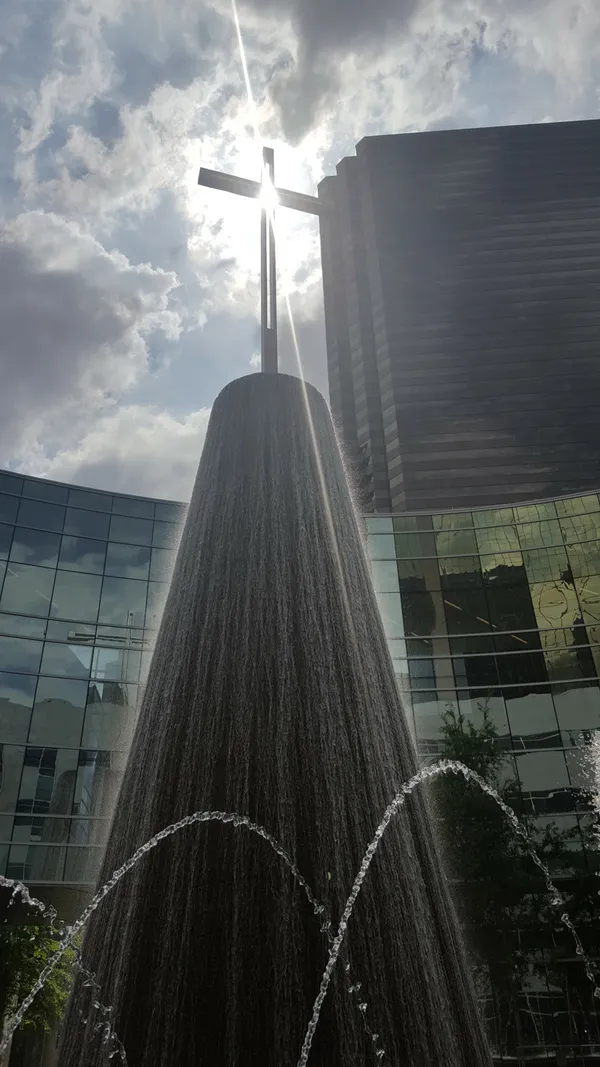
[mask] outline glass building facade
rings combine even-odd
[[[516,783],[515,807],[528,821],[535,838],[542,841],[545,831],[558,831],[566,851],[558,883],[571,906],[593,914],[597,904],[598,841],[593,832],[595,819],[590,800],[590,766],[585,754],[600,725],[600,501],[597,493],[502,508],[365,518],[373,578],[403,700],[423,763],[445,754],[444,714],[451,710],[481,730],[487,716],[492,721],[503,758],[500,781]],[[492,985],[484,996],[484,1008],[499,1062],[529,1063],[555,1055],[559,1046],[570,1063],[600,1063],[600,1035],[596,1003],[571,939],[556,917],[556,928],[537,926],[523,937],[531,962],[531,974],[510,1008],[500,1007]],[[587,914],[579,931],[587,952],[598,967],[597,920]]]
[[[184,510],[180,505],[83,489],[0,472],[0,873],[36,886],[88,887],[94,882],[108,826],[110,807],[122,772],[141,681],[164,600]]]
[[[449,130],[366,137],[318,187],[325,210],[320,217],[330,402],[349,455],[356,459],[364,490],[365,508],[379,512],[488,506],[590,491],[600,486],[600,442],[596,417],[600,401],[600,366],[597,356],[600,268],[600,215],[597,187],[600,124],[598,120],[518,126]]]

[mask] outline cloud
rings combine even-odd
[[[180,318],[169,308],[169,295],[178,283],[175,274],[145,265],[133,266],[120,251],[107,252],[94,238],[56,216],[37,211],[22,214],[0,228],[0,300],[2,389],[0,393],[0,450],[6,463],[44,437],[48,446],[85,424],[96,412],[134,386],[147,373],[150,339],[157,334],[173,342],[181,330]]]
[[[51,460],[31,456],[26,472],[90,487],[184,501],[189,501],[210,415],[210,409],[202,408],[180,417],[142,405],[126,405],[98,419],[94,427],[75,446],[59,450]]]

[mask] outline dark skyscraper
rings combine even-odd
[[[600,184],[600,121],[579,122],[368,137],[320,185],[319,195],[331,208],[322,221],[323,266],[331,405],[350,456],[357,456],[368,504],[376,510],[410,510],[498,504],[586,490],[600,484]]]

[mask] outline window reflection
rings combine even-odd
[[[141,660],[141,652],[128,648],[102,648],[96,647],[93,652],[92,677],[99,680],[110,681],[129,682],[138,680]]]
[[[513,585],[526,582],[526,577],[521,552],[498,552],[493,554],[481,556],[481,565],[484,582],[488,584],[493,583],[497,585],[503,584],[508,585]]]
[[[497,656],[498,671],[501,683],[506,686],[511,685],[519,685],[526,686],[541,682],[546,682],[548,678],[544,658],[542,652],[526,652],[516,651],[511,654],[504,653]]]
[[[473,519],[475,527],[479,528],[512,525],[514,522],[514,515],[512,507],[497,509],[477,510],[473,512]]]
[[[183,523],[186,516],[187,508],[185,505],[173,504],[165,502],[156,502],[154,516],[156,520],[172,522],[179,524]],[[390,519],[384,520],[373,519],[367,519],[367,523],[382,521],[389,523]],[[387,528],[381,532],[389,532]],[[380,531],[373,529],[374,533]]]
[[[575,587],[579,597],[579,601],[584,623],[593,625],[600,623],[600,576],[592,576],[587,578],[575,579]]]
[[[150,558],[150,547],[137,547],[132,545],[116,544],[109,542],[108,546],[105,571],[107,575],[143,579],[147,579],[149,574]]]
[[[56,532],[62,532],[65,516],[65,508],[59,505],[23,499],[20,503],[17,520],[20,525]]]
[[[117,515],[113,515],[110,522],[109,536],[111,541],[121,542],[131,544],[150,545],[152,542],[152,522],[141,518],[130,518]]]
[[[449,556],[456,555],[473,556],[477,554],[477,543],[474,531],[465,529],[436,533],[435,538],[437,553],[440,556]]]
[[[560,546],[563,542],[562,531],[559,523],[556,519],[551,521],[523,523],[516,528],[521,548],[531,550],[546,547]]]
[[[176,547],[181,533],[182,527],[177,524],[169,522],[160,522],[154,521],[152,544],[158,547],[170,548],[172,549]]]
[[[600,530],[598,536],[599,540],[587,542],[578,545],[570,544],[567,549],[571,573],[575,578],[586,577],[600,574]]]
[[[0,633],[17,636],[32,637],[44,637],[48,625],[47,620],[10,614],[0,614]]]
[[[31,498],[43,501],[49,501],[61,504],[66,503],[68,490],[65,486],[53,484],[44,480],[39,480],[25,480],[22,491],[23,497]]]
[[[542,583],[532,583],[531,588],[531,594],[538,625],[542,628],[572,627],[579,618],[579,606],[574,588],[569,584],[563,581],[550,581]]]
[[[425,532],[419,533],[395,534],[396,555],[400,558],[431,557],[435,557],[436,553],[435,541],[433,534]]]
[[[368,535],[391,535],[393,532],[393,522],[391,518],[367,517],[365,521]],[[157,514],[155,518],[163,520],[166,516]]]
[[[564,756],[562,751],[547,751],[545,752],[533,752],[517,756],[517,766],[524,798],[528,803],[530,811],[541,814],[547,813],[572,811],[574,807],[574,798],[571,789]]]
[[[72,808],[74,788],[78,758],[78,751],[69,749],[61,750],[54,747],[40,747],[28,746],[25,752],[21,782],[16,810],[21,813],[58,814],[70,815]]]
[[[459,710],[470,723],[478,729],[482,727],[486,717],[491,721],[497,732],[498,739],[497,744],[500,748],[507,748],[511,747],[510,733],[507,715],[503,697],[495,690],[490,691],[484,688],[480,691],[472,690],[470,695],[461,695],[459,701]]]
[[[596,494],[586,496],[560,500],[555,501],[558,516],[567,516],[576,515],[582,513],[592,513],[600,510],[600,503]]]
[[[32,718],[29,738],[30,744],[75,747],[79,746],[88,685],[83,681],[74,681],[63,679],[41,677],[38,684]]]
[[[88,490],[70,488],[69,493],[68,502],[71,507],[99,511],[110,511],[112,506],[112,496],[109,494],[98,493]]]
[[[422,592],[440,588],[440,578],[437,560],[433,559],[420,558],[420,559],[397,560],[397,574],[402,592]]]
[[[27,738],[31,713],[37,680],[34,676],[0,672],[0,747],[10,743],[23,743]]]
[[[50,567],[55,567],[57,563],[60,540],[60,535],[19,527],[15,527],[10,557],[11,562]]]
[[[396,558],[395,541],[393,535],[387,535],[376,534],[368,535],[367,539],[369,555],[372,561],[381,560],[393,560]]]
[[[74,804],[74,814],[101,817],[110,815],[122,776],[126,757],[125,753],[97,750],[82,750],[79,754],[79,763]]]
[[[168,592],[168,587],[165,583],[153,582],[148,583],[148,596],[145,619],[145,626],[154,629],[158,628],[164,609]]]
[[[401,602],[399,594],[393,593],[379,593],[377,596],[377,601],[383,624],[386,637],[391,638],[402,638],[404,635],[404,631]]]
[[[64,570],[78,571],[99,574],[103,572],[106,549],[106,544],[102,541],[73,536],[63,536],[59,562],[59,567]]]
[[[473,589],[457,589],[449,593],[444,593],[444,604],[449,633],[466,633],[489,632],[490,624],[488,609],[485,596],[483,590]]]
[[[474,655],[475,656],[456,657],[453,661],[455,680],[457,687],[468,689],[480,689],[488,687],[492,690],[498,686],[498,672],[494,656]]]
[[[600,730],[600,689],[597,683],[582,683],[573,682],[563,685],[552,685],[552,691],[553,699],[560,728],[563,734],[563,740],[566,746],[580,743],[580,735],[582,731],[589,731]]]
[[[154,516],[154,502],[152,501],[135,498],[117,496],[113,498],[112,512],[118,514],[125,516],[137,517],[145,519],[152,519]]]
[[[0,670],[37,674],[40,663],[43,647],[41,642],[11,637],[0,637]]]
[[[449,590],[473,586],[482,586],[482,577],[479,556],[471,556],[440,558],[438,562],[441,574],[441,582],[443,590]]]
[[[13,527],[5,524],[0,523],[0,559],[7,559],[10,551],[11,544],[13,533]]]
[[[371,565],[373,582],[373,586],[376,592],[399,592],[399,585],[398,570],[395,561],[373,561]]]
[[[547,549],[543,548],[536,550],[530,550],[523,553],[526,571],[530,582],[535,583],[554,580],[561,581],[570,580],[570,570],[566,550],[562,548],[555,548]]]
[[[109,524],[110,520],[108,515],[71,508],[67,508],[64,533],[75,536],[104,539],[108,537]]]
[[[402,595],[402,603],[406,635],[428,636],[426,635],[444,633],[446,629],[442,599],[441,594],[435,591],[424,593],[410,593]]]
[[[11,612],[25,613],[41,616],[48,616],[54,580],[54,572],[45,568],[9,563],[6,574],[0,605],[1,610]]]
[[[514,513],[516,522],[520,524],[518,529],[520,537],[523,530],[523,524],[535,523],[538,520],[554,520],[556,517],[556,508],[554,502],[547,502],[514,507]],[[530,547],[528,544],[523,547]],[[536,543],[546,543],[545,541]]]
[[[515,750],[560,747],[561,741],[555,710],[548,687],[531,688],[526,693],[521,689],[504,688],[503,692]]]
[[[78,678],[87,678],[89,675],[92,657],[92,648],[76,645],[45,643],[40,673],[44,674]]]
[[[130,741],[137,696],[136,687],[120,682],[95,680],[89,687],[81,745],[95,749],[126,749]]]
[[[7,523],[14,523],[16,519],[19,503],[19,499],[15,497],[0,493],[0,521]]]
[[[150,570],[150,579],[156,581],[170,581],[175,561],[175,552],[166,550],[154,548],[152,551],[152,558]]]
[[[96,621],[102,579],[98,576],[67,571],[57,571],[51,610],[52,618],[74,619],[92,623]]]
[[[146,603],[146,583],[131,579],[106,577],[103,582],[99,616],[99,623],[120,626],[143,626]]]
[[[473,514],[468,510],[467,512],[456,512],[433,516],[433,529],[440,531],[465,529],[473,526]]]

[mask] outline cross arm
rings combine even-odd
[[[206,168],[201,168],[197,184],[219,190],[233,193],[255,199],[259,199],[262,187],[260,182],[242,178]],[[313,196],[284,189],[276,188],[278,205],[302,211],[306,213],[319,215],[324,212],[323,202]]]

